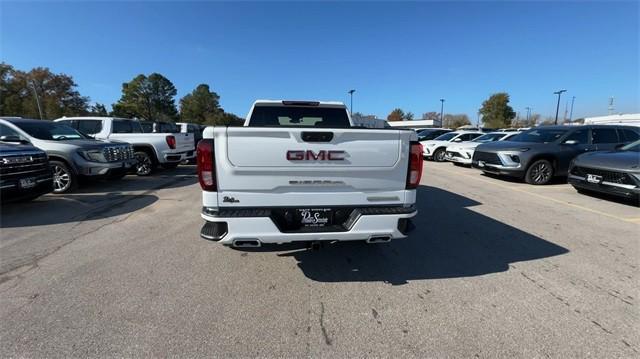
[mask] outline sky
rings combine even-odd
[[[560,103],[560,118],[575,95],[573,118],[607,114],[609,97],[615,97],[615,112],[640,113],[639,32],[640,2],[374,2],[279,2],[61,2],[1,1],[0,6],[0,59],[22,71],[40,66],[73,76],[81,94],[109,106],[120,98],[122,84],[139,74],[161,73],[172,81],[178,90],[176,101],[202,83],[209,84],[221,97],[221,105],[227,111],[244,116],[255,99],[313,99],[349,102],[348,90],[355,89],[353,110],[383,118],[396,107],[420,117],[423,112],[440,111],[440,99],[444,97],[444,113],[466,113],[474,121],[483,101],[494,92],[508,92],[511,97],[511,106],[524,118],[528,106],[543,117],[555,115],[557,96],[552,92],[566,88]]]

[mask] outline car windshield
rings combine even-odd
[[[489,133],[476,138],[471,142],[476,142],[483,143],[497,141],[501,139],[506,134],[498,133]]]
[[[523,132],[516,136],[510,139],[510,141],[519,142],[542,143],[547,143],[554,142],[568,132],[568,129],[534,129],[527,131]]]
[[[620,150],[623,151],[640,152],[640,140],[633,142],[622,147],[621,146]]]
[[[451,132],[439,136],[434,139],[434,140],[441,141],[448,141],[452,139],[458,135],[458,133],[455,133]]]
[[[53,140],[58,141],[80,139],[88,138],[68,125],[54,122],[43,121],[41,122],[18,122],[14,124],[29,134],[29,135],[38,139],[47,140]]]

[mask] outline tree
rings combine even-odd
[[[177,92],[175,86],[166,78],[162,75],[157,73],[153,73],[147,77],[141,73],[129,82],[122,84],[122,95],[119,101],[112,105],[114,115],[118,116],[143,118],[149,120],[168,121],[172,121],[178,118],[178,113],[176,107],[174,98]]]
[[[423,113],[422,118],[424,120],[430,120],[434,121],[438,120],[440,116],[438,112],[432,112],[434,111],[430,112]]]
[[[414,120],[414,114],[411,112],[407,112],[404,117],[404,120],[410,121]]]
[[[509,127],[513,118],[515,118],[515,113],[512,108],[508,105],[509,101],[509,95],[506,93],[494,93],[487,100],[483,102],[480,112],[483,116],[483,121],[486,127],[496,128]]]
[[[472,124],[466,114],[445,114],[443,119],[443,123],[442,126],[446,128],[450,128],[454,129],[463,126]]]
[[[537,123],[541,117],[541,115],[539,114],[534,113],[529,116],[529,120],[528,120],[525,118],[519,125],[521,124],[522,126],[520,127],[534,127]]]
[[[17,70],[4,62],[0,66],[0,115],[40,118],[40,113],[38,109],[39,100],[43,118],[56,118],[64,116],[75,116],[87,114],[89,98],[83,96],[76,90],[77,84],[73,81],[72,77],[65,74],[54,74],[47,68],[38,67],[26,72]]]
[[[395,108],[387,117],[387,121],[401,121],[404,119],[405,115],[404,111],[402,109],[398,108]]]
[[[195,122],[201,124],[215,124],[216,119],[222,119],[223,110],[219,107],[219,102],[220,96],[216,93],[211,91],[208,85],[204,84],[200,84],[192,92],[183,97],[180,101],[180,117],[183,121],[190,122]]]
[[[99,103],[95,103],[94,105],[90,107],[89,112],[91,115],[104,117],[108,116],[108,113],[105,106],[103,104]]]

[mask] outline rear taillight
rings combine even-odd
[[[202,139],[197,146],[197,171],[199,180],[201,187],[204,191],[209,191],[213,192],[217,191],[216,175],[215,171],[213,143],[213,139]]]
[[[413,189],[417,188],[420,183],[423,167],[423,146],[418,142],[411,142],[410,146],[409,157],[409,163],[406,184],[406,189]]]
[[[171,136],[166,136],[166,141],[170,149],[175,149],[176,147],[176,140],[174,136],[170,135]]]

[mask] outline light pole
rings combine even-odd
[[[558,95],[558,96],[556,112],[555,119],[555,125],[557,125],[558,120],[558,116],[559,108],[560,98],[562,93],[568,91],[564,89],[560,90],[553,93]]]
[[[38,95],[36,90],[35,85],[32,80],[28,80],[29,85],[30,84],[34,94],[36,101],[39,113],[40,118],[42,121],[43,117],[42,111]]]
[[[529,107],[525,107],[525,108],[527,112],[526,118],[527,124],[527,126],[529,126],[530,112],[531,108]]]
[[[440,118],[441,122],[440,126],[443,126],[444,123],[443,118],[443,106],[445,101],[446,100],[442,98],[440,99],[441,103],[441,111],[440,116],[441,114]]]
[[[574,96],[573,95],[572,99],[570,111],[569,122],[573,121],[572,120],[572,115],[573,111],[574,103],[576,97]]]
[[[357,90],[353,89],[352,89],[347,92],[350,94],[350,116],[354,115],[353,114],[353,110],[352,112],[353,106],[353,93]]]

